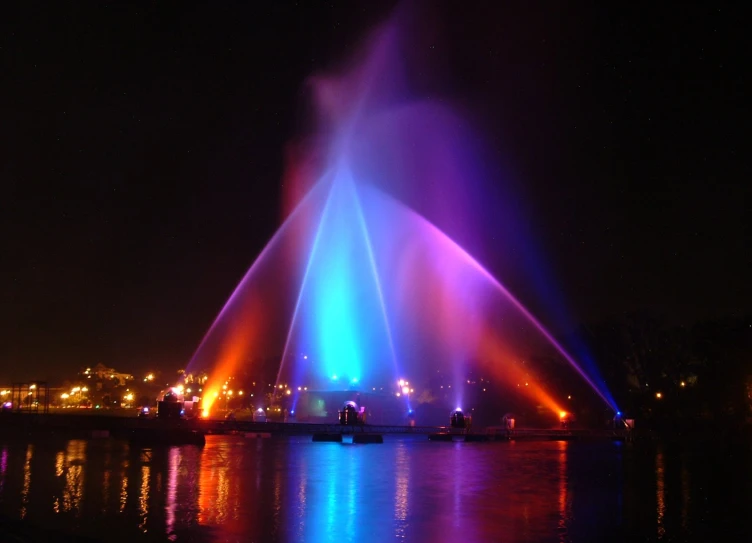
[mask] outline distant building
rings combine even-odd
[[[134,379],[133,375],[119,372],[112,368],[109,368],[100,363],[92,368],[86,368],[82,374],[88,379],[92,379],[93,378],[101,380],[117,380],[120,386],[124,386],[126,382]]]

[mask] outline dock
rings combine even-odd
[[[316,441],[328,441],[362,443],[381,443],[384,435],[399,436],[424,436],[432,441],[463,441],[472,442],[534,440],[627,440],[629,436],[628,430],[561,429],[519,428],[508,430],[503,427],[490,427],[474,429],[468,431],[442,426],[373,425],[367,424],[349,425],[294,422],[263,422],[203,419],[181,420],[148,419],[94,414],[29,414],[5,413],[0,416],[0,430],[4,436],[33,438],[40,436],[55,436],[71,439],[104,438],[127,439],[135,442],[173,444],[203,444],[205,435],[218,434],[233,434],[251,438],[269,438],[287,436],[310,436]]]

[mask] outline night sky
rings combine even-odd
[[[332,1],[241,3],[5,3],[0,18],[0,379],[59,378],[99,362],[136,373],[150,368],[173,370],[184,366],[230,293],[282,220],[282,182],[286,144],[299,133],[306,108],[303,84],[308,76],[340,66],[372,27],[389,16],[393,2]],[[645,308],[677,323],[749,312],[752,305],[748,228],[749,178],[746,151],[748,78],[740,7],[632,7],[498,6],[494,3],[431,2],[417,6],[415,49],[431,61],[411,75],[417,93],[454,104],[476,126],[488,163],[483,184],[515,210],[519,234],[500,255],[492,205],[476,210],[484,233],[467,247],[556,330]]]

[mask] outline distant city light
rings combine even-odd
[[[290,395],[291,394],[291,390],[289,389],[287,389],[286,392],[287,395]]]
[[[403,386],[402,389],[402,393],[406,395],[410,392],[410,391],[409,387],[405,386]]]

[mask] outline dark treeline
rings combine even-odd
[[[642,425],[653,428],[740,424],[749,421],[752,414],[752,315],[704,321],[689,327],[670,325],[664,320],[648,312],[638,312],[596,324],[582,326],[566,343],[581,347],[572,351],[590,354],[595,362],[605,387],[625,414],[638,420]],[[561,364],[548,363],[545,373],[550,385],[561,390],[561,383],[571,383],[571,376],[565,379],[560,373],[567,369]],[[582,408],[586,413],[590,408],[583,404]]]

